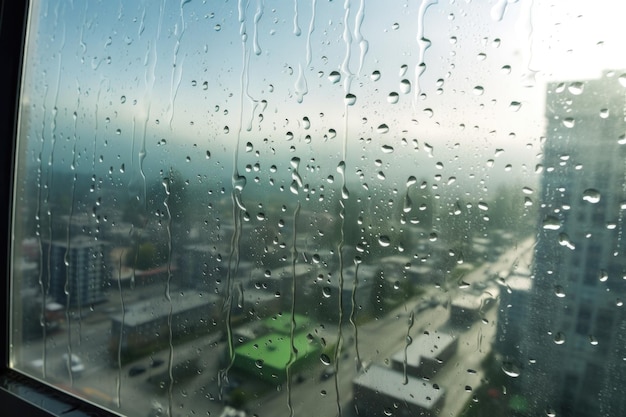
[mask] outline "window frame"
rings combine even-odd
[[[5,203],[0,205],[0,248],[3,254],[0,259],[4,283],[1,291],[5,306],[0,309],[0,325],[3,337],[0,346],[0,402],[4,415],[41,417],[60,416],[74,417],[93,416],[113,417],[113,414],[13,370],[9,367],[10,353],[9,342],[10,338],[11,262],[12,237],[11,233],[14,172],[16,157],[19,109],[19,99],[30,1],[8,1],[0,0],[0,47],[3,52],[3,75],[0,83],[3,92],[0,96],[0,135],[4,140],[4,152],[0,153],[0,175],[7,180],[0,182],[0,197]]]

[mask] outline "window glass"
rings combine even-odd
[[[32,1],[21,90],[12,247],[11,368],[119,414],[131,416],[251,415],[342,416],[626,415],[621,388],[624,382],[626,265],[623,240],[626,193],[626,64],[620,37],[625,7],[617,2],[517,0],[330,1],[52,1]]]

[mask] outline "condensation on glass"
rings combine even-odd
[[[626,260],[623,238],[626,203],[626,72],[620,30],[625,7],[614,2],[588,2],[429,0],[405,2],[325,1],[73,1],[32,1],[21,92],[12,249],[11,364],[12,368],[123,416],[336,416],[575,416],[624,416],[626,340]]]

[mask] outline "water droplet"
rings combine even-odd
[[[584,87],[584,83],[580,82],[573,82],[569,84],[568,88],[567,88],[570,93],[574,95],[579,95],[583,93]]]
[[[599,281],[602,282],[606,282],[608,279],[608,272],[605,270],[601,270],[598,276]]]
[[[233,187],[238,191],[242,191],[244,188],[247,182],[246,176],[242,176],[237,174],[233,176]]]
[[[407,79],[402,79],[400,83],[400,91],[404,94],[408,94],[411,90],[411,82]]]
[[[575,250],[575,246],[570,240],[569,236],[565,233],[560,233],[558,239],[560,245],[566,247],[571,250]]]
[[[589,336],[589,341],[592,346],[594,346],[598,345],[598,340],[592,335]]]
[[[416,184],[417,180],[415,176],[410,176],[407,180],[406,186],[409,187],[415,184]]]
[[[438,237],[439,236],[435,233],[433,232],[429,234],[429,240],[432,242],[437,241]]]
[[[329,287],[324,287],[322,290],[322,294],[324,298],[329,298],[331,295],[331,288]]]
[[[484,92],[484,88],[481,86],[475,86],[473,89],[473,93],[478,96],[483,95]]]
[[[558,285],[557,284],[554,288],[555,294],[558,298],[564,298],[565,296],[565,294],[562,286]]]
[[[513,378],[516,378],[520,376],[520,370],[515,364],[508,362],[504,362],[502,366],[502,369],[505,374]]]
[[[405,196],[403,206],[403,212],[406,213],[410,212],[412,209],[412,201],[407,193]]]
[[[562,332],[558,332],[554,337],[554,343],[558,345],[561,345],[565,343],[565,337],[563,333]]]
[[[599,191],[595,189],[586,189],[583,193],[583,200],[592,204],[595,204],[599,202],[601,198],[601,195]]]
[[[255,361],[255,366],[260,369],[263,367],[264,363],[264,361],[260,359],[259,359]]]
[[[381,235],[378,239],[378,243],[383,247],[387,247],[390,246],[391,242],[390,238],[389,237],[385,235]]]
[[[483,202],[478,202],[478,204],[477,205],[480,210],[487,211],[489,208],[487,203]]]
[[[389,132],[389,128],[386,124],[382,124],[378,126],[377,131],[379,133],[384,134]]]
[[[626,73],[622,73],[618,78],[618,80],[621,86],[626,87]]]
[[[216,24],[214,27],[215,32],[216,31],[220,31],[221,30],[221,26],[220,24]]]
[[[381,75],[380,71],[376,70],[374,71],[373,71],[370,77],[373,81],[378,81],[380,79]]]
[[[320,360],[323,364],[328,366],[331,363],[330,360],[329,356],[325,354],[321,354],[320,356]]]
[[[127,96],[123,95],[120,97],[120,101],[122,104],[126,102],[126,97]]]
[[[337,71],[333,71],[329,74],[328,78],[330,82],[334,84],[338,83],[341,79],[341,76],[339,72]]]
[[[345,176],[345,163],[344,161],[340,161],[336,169],[338,173],[339,173],[343,176]]]
[[[548,230],[559,230],[561,226],[559,219],[553,216],[547,216],[543,221],[543,229]]]
[[[300,194],[299,193],[299,186],[297,181],[295,180],[293,180],[290,185],[290,192],[296,195]]]
[[[575,119],[570,117],[563,119],[563,121],[562,122],[565,127],[569,128],[573,128],[575,125]]]
[[[394,148],[392,146],[388,145],[383,145],[381,148],[382,152],[388,154],[393,152],[394,150]]]
[[[520,102],[516,101],[512,101],[509,105],[509,110],[515,112],[519,111],[522,105]]]
[[[254,148],[253,149],[253,144],[251,142],[247,142],[246,145],[245,151],[248,152],[252,152]]]
[[[398,103],[399,99],[399,94],[396,92],[392,92],[388,94],[387,100],[390,104],[394,104]]]
[[[353,94],[350,93],[346,94],[344,101],[345,104],[349,106],[353,106],[354,105],[356,101],[356,96]]]
[[[604,108],[600,110],[600,117],[604,119],[608,118],[610,114],[610,113],[609,109],[605,108]]]

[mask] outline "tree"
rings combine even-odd
[[[150,242],[145,242],[138,245],[136,249],[134,248],[126,253],[125,264],[133,267],[139,270],[147,270],[159,266],[160,262],[159,261],[158,251],[155,245]]]

